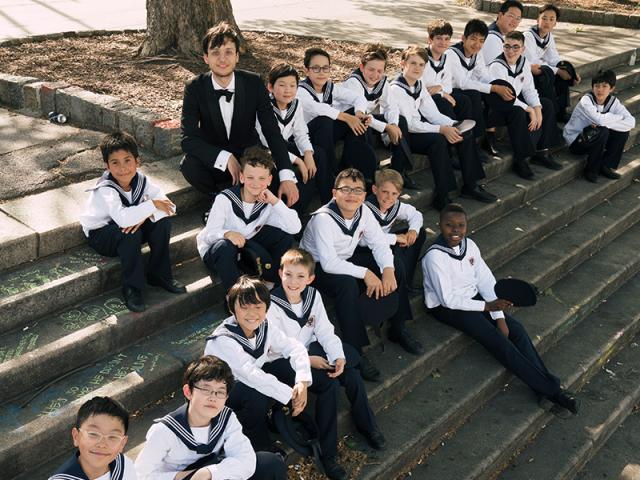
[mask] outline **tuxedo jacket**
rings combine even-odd
[[[210,72],[201,74],[188,81],[185,87],[181,123],[181,145],[185,154],[196,158],[212,170],[219,153],[223,150],[229,151],[236,156],[240,155],[245,148],[261,144],[255,125],[257,116],[278,170],[291,169],[286,143],[281,134],[265,87],[260,77],[256,74],[241,70],[235,70],[235,90],[232,100],[234,104],[230,135],[228,139],[218,100],[214,96],[214,90]]]

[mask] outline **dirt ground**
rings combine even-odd
[[[543,5],[547,3],[552,3],[561,8],[563,7],[599,11],[633,14],[640,14],[640,0],[554,0],[551,2],[548,0],[526,0],[522,3],[530,4]],[[462,0],[462,4],[473,6],[475,0]]]
[[[30,76],[49,81],[62,80],[93,92],[112,95],[132,104],[145,107],[167,118],[180,119],[184,82],[196,74],[206,71],[205,63],[196,59],[179,59],[168,55],[150,58],[136,58],[136,52],[143,39],[144,33],[137,33],[83,38],[67,38],[0,48],[0,63],[3,72],[18,75]],[[265,78],[272,64],[282,60],[291,63],[302,73],[302,60],[305,50],[311,46],[320,46],[332,54],[333,72],[335,80],[342,80],[356,67],[364,45],[358,43],[320,39],[285,34],[258,32],[243,32],[249,44],[250,52],[242,56],[238,67],[259,73]],[[388,72],[398,71],[400,53],[396,51],[391,53]]]

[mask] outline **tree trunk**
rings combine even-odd
[[[241,40],[241,51],[245,48],[246,44],[235,21],[230,0],[146,0],[147,16],[147,35],[139,50],[139,56],[152,56],[171,51],[187,56],[202,56],[201,40],[206,31],[220,21],[227,21],[239,33]]]

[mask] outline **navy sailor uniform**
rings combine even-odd
[[[483,46],[481,52],[487,65],[497,57],[503,53],[504,36],[499,29],[495,21],[488,26],[488,34]]]
[[[109,471],[95,480],[137,480],[136,470],[132,461],[121,453],[118,453],[115,459],[109,465]],[[88,476],[84,472],[78,460],[79,452],[76,451],[48,480],[89,480]]]

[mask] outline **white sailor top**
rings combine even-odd
[[[541,105],[538,93],[536,89],[528,60],[522,54],[518,59],[515,65],[509,65],[503,53],[494,60],[489,65],[489,73],[495,79],[507,80],[514,88],[516,93],[516,98],[514,105],[522,108],[526,110],[528,106],[535,107]]]
[[[544,65],[550,67],[555,74],[558,69],[556,65],[561,61],[552,32],[549,32],[544,39],[539,35],[538,26],[534,26],[523,32],[525,39],[525,47],[524,54],[530,64]]]
[[[422,81],[418,80],[413,86],[409,86],[403,76],[399,75],[391,84],[391,101],[397,105],[399,109],[400,115],[404,116],[407,121],[408,129],[410,133],[439,133],[441,124],[450,126],[454,124],[454,120],[443,114],[439,111],[431,96],[422,85]]]
[[[447,59],[451,74],[452,87],[464,90],[475,90],[481,93],[490,93],[491,87],[490,83],[493,79],[490,76],[485,63],[484,57],[481,51],[471,57],[465,57],[463,42],[458,42],[447,49],[444,54]]]
[[[113,220],[119,227],[124,228],[136,225],[147,218],[154,222],[166,217],[166,213],[156,208],[151,200],[167,199],[162,190],[147,177],[138,171],[132,180],[130,192],[124,191],[109,172],[105,171],[94,187],[87,189],[90,194],[86,204],[84,213],[79,218],[84,234],[88,237],[90,231],[103,227]]]
[[[407,221],[409,226],[408,229],[419,233],[423,225],[423,218],[422,213],[417,210],[414,206],[397,200],[384,214],[380,211],[379,204],[375,195],[369,195],[365,201],[365,205],[369,208],[378,222],[386,236],[390,245],[396,244],[397,238],[396,234],[389,232],[396,221]]]
[[[297,97],[302,103],[304,114],[305,122],[308,123],[318,116],[327,116],[335,121],[341,112],[354,108],[354,111],[367,112],[367,101],[363,95],[341,85],[337,85],[330,81],[325,84],[322,93],[316,92],[309,79],[304,79],[298,84]]]
[[[173,480],[178,472],[207,467],[213,479],[223,479],[246,480],[254,474],[256,465],[256,456],[249,440],[242,432],[242,427],[233,411],[225,406],[218,415],[211,420],[210,427],[191,427],[188,423],[187,411],[188,403],[154,422],[147,433],[145,445],[136,460],[135,466],[140,480]]]
[[[232,231],[242,234],[246,239],[250,239],[258,233],[263,226],[268,225],[278,228],[287,233],[296,234],[301,230],[301,223],[296,211],[287,207],[283,201],[279,200],[275,205],[259,202],[251,203],[243,202],[241,198],[241,186],[237,185],[221,192],[216,196],[206,225],[203,230],[199,232],[196,238],[198,252],[203,258],[213,244],[224,237],[225,233]]]
[[[296,98],[289,104],[285,110],[280,110],[277,105],[272,95],[271,100],[273,107],[273,111],[282,135],[285,141],[294,141],[299,152],[302,156],[307,150],[313,152],[313,148],[309,136],[308,128],[304,118],[303,107],[300,101]],[[263,134],[259,120],[256,117],[256,129],[263,146],[268,147],[267,141]],[[296,156],[289,151],[289,156],[292,163],[296,160]]]
[[[568,146],[571,145],[582,131],[588,126],[593,124],[611,129],[615,131],[624,132],[629,131],[635,127],[635,118],[627,109],[618,98],[612,95],[606,98],[602,105],[598,104],[593,93],[589,92],[582,97],[574,109],[570,119],[563,129],[563,136]]]
[[[207,339],[204,354],[217,356],[229,365],[236,380],[286,405],[291,399],[293,388],[281,382],[274,376],[263,371],[262,366],[268,361],[270,355],[279,355],[284,358],[288,358],[295,373],[295,382],[312,382],[308,353],[304,345],[295,339],[287,337],[277,326],[271,326],[266,319],[256,331],[253,338],[247,339],[233,315],[223,321]]]
[[[485,303],[497,299],[494,289],[496,281],[491,271],[484,261],[477,246],[473,240],[465,237],[459,246],[451,248],[440,235],[424,256],[422,262],[424,296],[426,308],[434,308],[440,305],[448,309],[470,311],[484,311]],[[491,312],[492,319],[504,318],[503,311]],[[478,293],[482,296],[483,300],[473,299]]]
[[[127,457],[120,452],[109,465],[109,471],[95,480],[137,480],[136,469],[133,462]],[[79,452],[77,451],[47,480],[89,480],[82,468],[78,460]]]
[[[288,337],[295,338],[299,341],[308,349],[311,343],[317,341],[323,348],[330,364],[334,364],[337,359],[345,357],[341,340],[335,333],[333,325],[329,319],[320,294],[314,287],[307,286],[301,295],[302,299],[300,303],[294,304],[290,303],[282,286],[278,286],[271,291],[271,304],[267,313],[267,318],[270,325],[275,325],[285,333]],[[274,356],[270,361],[281,357]]]
[[[341,85],[345,88],[352,90],[356,93],[364,95],[367,102],[367,106],[366,113],[383,115],[387,123],[398,125],[399,121],[399,114],[397,106],[389,100],[389,89],[390,83],[385,75],[374,87],[369,87],[363,77],[360,69],[356,69],[350,75]],[[386,127],[386,123],[373,117],[370,127],[379,132],[383,132]]]
[[[485,64],[487,65],[496,58],[503,53],[504,35],[500,31],[495,21],[488,26],[488,34],[481,51],[485,60]]]
[[[393,254],[389,246],[386,236],[370,210],[363,206],[358,209],[352,219],[344,219],[334,199],[328,203],[313,213],[304,231],[300,247],[308,251],[321,266],[326,273],[348,275],[358,278],[363,279],[367,271],[365,267],[358,266],[348,261],[362,240],[364,245],[372,250],[373,257],[381,271],[388,267],[394,268]]]
[[[451,65],[454,59],[447,59],[447,56],[443,53],[438,61],[432,57],[429,49],[427,49],[428,54],[428,58],[423,75],[421,79],[424,86],[428,87],[440,85],[443,89],[437,94],[442,96],[444,93],[451,94],[452,90],[452,76]]]

